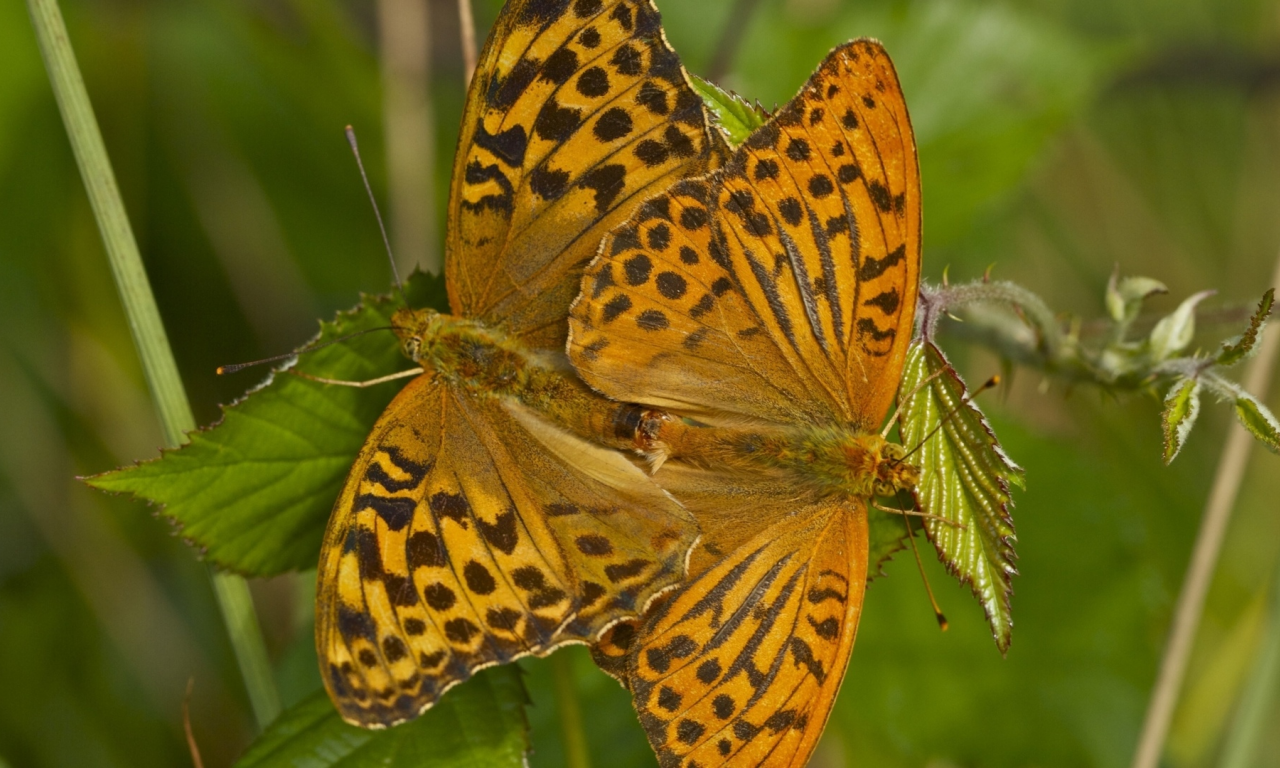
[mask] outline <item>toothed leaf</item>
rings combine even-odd
[[[716,123],[731,145],[736,147],[745,141],[752,132],[766,122],[767,116],[760,110],[736,94],[727,91],[714,84],[695,75],[690,75],[692,85],[714,117]]]
[[[1274,288],[1266,290],[1244,333],[1233,339],[1223,343],[1216,362],[1223,366],[1231,366],[1245,359],[1250,355],[1273,308],[1274,300]]]
[[[1250,395],[1245,393],[1238,396],[1235,402],[1235,409],[1238,419],[1245,428],[1266,447],[1273,452],[1280,453],[1280,423],[1267,407]]]
[[[1164,434],[1164,460],[1167,465],[1172,462],[1181,449],[1198,416],[1200,383],[1193,379],[1180,379],[1169,391],[1165,399],[1162,423]]]
[[[525,710],[527,699],[517,666],[508,665],[483,671],[444,696],[439,703],[417,718],[391,729],[367,730],[343,722],[324,691],[318,691],[284,712],[261,734],[235,766],[239,768],[265,768],[269,766],[307,766],[311,768],[367,768],[395,765],[523,767],[528,744]]]
[[[404,383],[392,382],[362,389],[318,383],[282,372],[291,366],[287,362],[244,398],[225,408],[218,424],[189,433],[190,441],[178,449],[162,451],[159,458],[89,478],[86,482],[101,490],[130,494],[158,505],[162,514],[176,523],[184,536],[220,568],[258,577],[315,568],[324,528],[350,467],[375,421]],[[293,367],[311,374],[346,381],[366,380],[411,367],[390,331],[365,335],[302,355]],[[307,347],[331,341],[358,331],[389,326],[391,314],[403,305],[397,296],[365,296],[357,307],[322,325],[320,334]],[[443,280],[430,275],[415,275],[405,289],[411,306],[446,308]]]
[[[911,458],[923,471],[916,495],[922,510],[951,522],[927,518],[922,522],[942,561],[957,579],[970,587],[982,605],[999,649],[1004,652],[1011,642],[1011,577],[1016,574],[1014,545],[1016,538],[1010,512],[1009,483],[1023,487],[1023,471],[1004,454],[983,414],[966,398],[965,385],[936,346],[918,341],[909,349],[899,396],[909,396],[903,407],[901,429],[904,445],[911,448],[925,442]],[[942,372],[926,386],[919,385],[937,372]],[[930,436],[940,422],[944,425]]]

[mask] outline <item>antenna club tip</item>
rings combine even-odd
[[[218,366],[216,369],[216,375],[220,376],[225,374],[226,370],[224,366]]]
[[[946,632],[949,628],[949,623],[945,615],[940,612],[936,614],[936,618],[941,631]]]

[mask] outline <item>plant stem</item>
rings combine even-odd
[[[464,88],[468,88],[476,66],[477,58],[476,35],[471,0],[458,0],[461,45],[462,49],[464,69]]]
[[[379,0],[376,4],[379,32],[388,197],[392,240],[399,273],[407,277],[415,267],[439,274],[440,269],[434,189],[435,137],[434,117],[430,98],[431,26],[429,0]]]
[[[1158,764],[1181,688],[1202,611],[1237,495],[1243,480],[1254,439],[1242,426],[1233,423],[1221,457],[1194,547],[1192,558],[1179,595],[1170,636],[1148,707],[1138,747],[1132,764],[1134,768],[1155,768]],[[1244,388],[1263,397],[1268,390],[1272,372],[1280,346],[1280,333],[1272,327],[1259,342],[1257,355],[1250,363],[1244,379]],[[1280,285],[1280,255],[1278,257],[1271,285]]]
[[[565,764],[567,768],[590,768],[590,760],[570,657],[563,649],[550,655],[550,661],[554,680],[558,713],[560,719],[565,751]]]
[[[28,8],[59,109],[101,234],[113,274],[168,446],[177,447],[195,423],[125,210],[104,145],[56,0],[28,0]],[[265,726],[279,713],[280,705],[247,583],[235,575],[212,574],[213,583],[259,726]]]

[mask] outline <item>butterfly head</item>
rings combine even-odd
[[[393,314],[391,322],[393,331],[399,339],[403,353],[413,361],[419,362],[424,345],[438,334],[441,316],[437,311],[429,309],[414,310],[408,309],[400,309]]]
[[[902,446],[886,440],[876,435],[869,438],[874,444],[870,446],[876,459],[873,477],[873,487],[877,496],[892,496],[900,490],[913,490],[920,480],[920,468],[906,461],[907,450]]]

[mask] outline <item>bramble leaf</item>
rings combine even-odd
[[[1208,289],[1197,293],[1184,300],[1174,312],[1161,319],[1154,328],[1149,337],[1149,350],[1156,361],[1166,360],[1181,351],[1191,342],[1195,332],[1195,308],[1202,301],[1216,292]]]
[[[1273,308],[1274,302],[1274,288],[1269,288],[1264,294],[1244,333],[1233,339],[1224,342],[1216,360],[1219,365],[1226,366],[1235,365],[1250,355]]]
[[[1164,434],[1164,462],[1169,465],[1180,451],[1198,416],[1200,383],[1194,379],[1184,378],[1176,382],[1171,388],[1166,396],[1162,416],[1162,423]]]
[[[1011,639],[1011,577],[1016,574],[1014,544],[1016,537],[1009,511],[1011,504],[1009,484],[1023,485],[1023,471],[1004,454],[984,416],[967,398],[965,386],[936,345],[916,341],[908,352],[899,397],[907,397],[902,412],[901,430],[904,445],[911,449],[920,446],[912,458],[923,471],[916,493],[921,510],[952,522],[926,518],[922,523],[946,567],[961,583],[969,585],[983,607],[999,649],[1006,652]],[[926,385],[920,385],[935,374],[940,374]],[[941,428],[930,434],[942,422]]]
[[[868,513],[869,535],[868,582],[884,575],[883,566],[893,555],[907,546],[907,529],[900,515],[870,509]],[[919,530],[918,525],[912,530]]]
[[[218,424],[190,433],[190,442],[153,460],[88,478],[89,485],[105,491],[127,493],[161,506],[161,513],[176,523],[184,536],[218,567],[256,577],[314,568],[329,514],[347,474],[371,427],[403,384],[392,382],[364,389],[322,384],[282,372],[289,368],[334,379],[359,381],[410,368],[390,331],[368,334],[309,353],[274,370],[267,381],[227,408]],[[365,296],[357,307],[322,325],[320,335],[303,349],[364,330],[388,327],[391,314],[402,306],[398,297]],[[410,305],[446,308],[443,279],[418,273],[405,286]]]
[[[712,82],[691,74],[690,78],[693,88],[702,98],[704,103],[710,111],[716,123],[729,142],[731,146],[736,147],[745,141],[750,134],[767,120],[767,116],[757,107],[749,103],[739,95],[725,90]]]
[[[396,765],[523,767],[528,744],[525,706],[528,702],[517,666],[507,665],[483,671],[445,695],[435,706],[414,720],[389,729],[373,731],[343,723],[324,691],[316,692],[284,712],[259,737],[236,764],[236,768],[265,768],[269,766],[307,766],[311,768],[357,768]]]
[[[1280,453],[1280,423],[1268,408],[1251,395],[1247,393],[1242,393],[1236,396],[1235,405],[1235,411],[1240,422],[1250,433],[1274,453]]]

